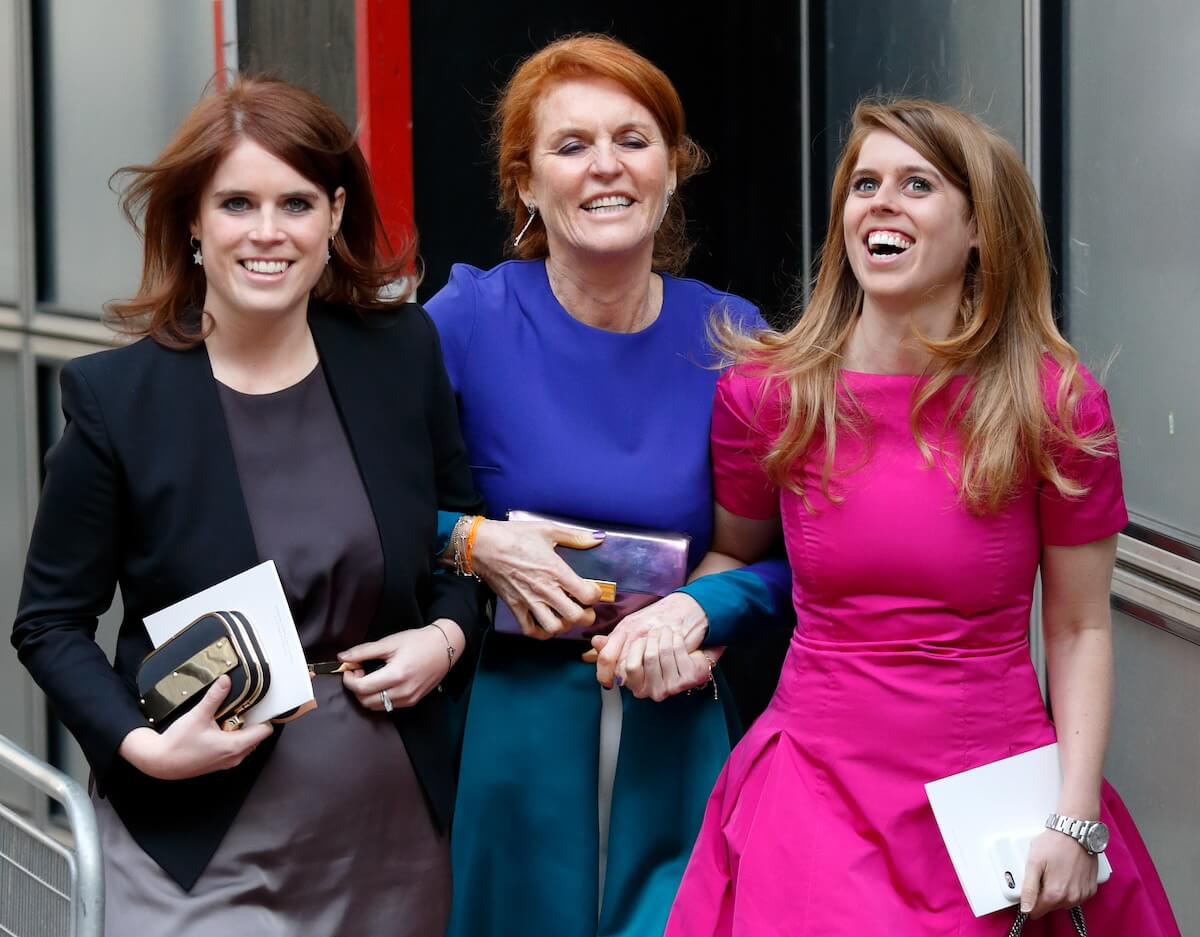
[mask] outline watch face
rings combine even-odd
[[[1091,827],[1086,836],[1086,845],[1089,850],[1094,853],[1100,853],[1105,850],[1109,842],[1110,834],[1108,827],[1102,822],[1097,821]]]

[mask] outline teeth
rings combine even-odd
[[[912,247],[913,242],[904,236],[896,232],[880,231],[873,231],[868,234],[867,242],[869,247],[873,247],[882,245],[886,245],[897,248],[902,251]]]
[[[276,274],[284,272],[290,264],[286,261],[245,260],[241,263],[245,268],[252,272],[263,274]]]
[[[627,197],[621,196],[605,196],[593,200],[583,205],[584,209],[589,211],[606,208],[621,208],[631,206],[632,200]]]

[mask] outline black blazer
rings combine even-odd
[[[184,888],[192,887],[224,836],[272,749],[279,731],[236,769],[169,783],[144,776],[116,754],[126,733],[147,723],[137,708],[133,677],[150,644],[142,617],[270,558],[257,553],[222,408],[205,347],[173,352],[145,338],[131,345],[80,358],[64,367],[61,381],[66,430],[47,458],[47,474],[31,541],[12,641],[19,655],[87,756],[101,795],[107,796],[137,842]],[[482,514],[482,503],[474,490],[436,331],[421,307],[410,304],[392,312],[365,314],[311,303],[308,315],[322,365],[360,471],[379,530],[385,568],[378,610],[368,632],[371,640],[445,616],[457,622],[472,640],[479,628],[479,595],[473,581],[434,571],[437,509]],[[447,694],[431,693],[416,706],[392,713],[438,826],[446,830],[452,808],[454,751]],[[125,609],[112,667],[94,641],[98,616],[108,608],[119,584]]]

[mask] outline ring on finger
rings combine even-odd
[[[385,712],[390,713],[394,710],[394,705],[386,689],[380,691],[380,699],[383,705]]]

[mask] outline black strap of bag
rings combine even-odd
[[[1076,906],[1069,909],[1070,918],[1079,937],[1088,937],[1088,932],[1081,907]],[[1022,933],[1029,916],[1025,913],[1018,913],[1008,933],[1008,937],[1018,937]]]

